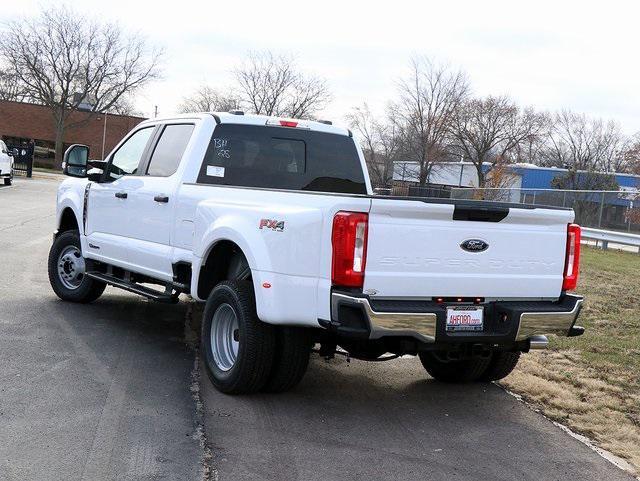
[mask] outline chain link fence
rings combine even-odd
[[[573,208],[576,215],[576,222],[582,226],[623,232],[640,233],[640,192],[628,191],[604,191],[514,188],[471,188],[440,185],[427,186],[397,185],[391,188],[375,188],[374,192],[378,195],[409,196],[413,197],[485,200],[500,202],[510,202],[541,206],[547,206]]]

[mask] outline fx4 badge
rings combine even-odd
[[[259,229],[269,229],[278,232],[284,231],[285,221],[281,221],[272,219],[261,219],[259,225]]]
[[[478,239],[469,239],[461,243],[461,248],[466,251],[471,252],[482,252],[488,249],[489,244],[482,240]]]

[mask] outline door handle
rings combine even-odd
[[[125,199],[129,196],[128,195],[126,192],[116,192],[115,195],[116,198]]]
[[[154,201],[161,203],[168,203],[169,199],[169,197],[167,196],[161,195],[157,195],[154,197]]]

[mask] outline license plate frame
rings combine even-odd
[[[484,306],[447,306],[445,328],[447,332],[476,332],[483,331],[484,327]]]

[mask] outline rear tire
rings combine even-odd
[[[256,313],[254,293],[251,283],[246,281],[225,281],[218,284],[210,293],[204,310],[201,335],[201,348],[207,373],[213,385],[222,392],[229,394],[253,393],[263,388],[268,380],[274,357],[275,336],[273,327],[259,320]]]
[[[496,381],[502,379],[511,373],[516,366],[519,360],[521,352],[495,352],[486,370],[480,378],[482,381]]]
[[[311,336],[309,330],[304,328],[283,326],[276,329],[276,339],[273,365],[267,382],[263,389],[265,392],[284,392],[289,390],[296,386],[303,378],[308,366],[312,343]]]
[[[48,275],[52,289],[61,300],[79,303],[89,303],[99,298],[107,286],[101,282],[84,275],[85,263],[81,253],[80,237],[77,230],[62,232],[54,241],[49,253],[48,264]]]
[[[419,353],[419,357],[422,364],[428,374],[438,381],[450,383],[463,383],[476,381],[480,379],[490,364],[491,358],[485,359],[484,358],[464,360],[443,360],[430,351]]]
[[[6,186],[8,186],[12,185],[12,178],[5,178],[4,181],[4,185]]]

